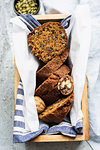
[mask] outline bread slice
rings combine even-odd
[[[56,56],[60,55],[60,54],[66,50],[67,42],[67,35],[64,28],[61,24],[62,23],[56,22],[48,22],[34,29],[35,30],[31,32],[28,36],[28,42],[30,47],[31,45],[32,49],[32,53],[36,55],[41,60],[45,63],[46,63],[50,60]]]
[[[41,97],[44,101],[47,106],[52,104],[60,98],[62,97],[62,95],[60,91],[59,89],[58,91],[58,83],[61,78],[69,73],[70,73],[70,68],[69,70],[68,66],[64,65],[62,65],[58,70],[51,74],[51,76],[46,80],[36,89],[35,94],[37,96]]]
[[[57,56],[50,61],[40,69],[36,72],[36,75],[37,83],[41,84],[41,83],[47,79],[50,75],[61,67],[68,57],[69,55],[69,48],[67,48],[63,53],[58,56]]]
[[[65,98],[60,99],[56,102],[50,106],[47,107],[39,116],[40,119],[48,123],[59,123],[64,119],[71,109],[74,98],[74,94],[72,93],[71,95]]]

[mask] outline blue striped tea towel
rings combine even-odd
[[[21,80],[19,82],[17,93],[16,105],[15,109],[14,122],[13,139],[14,143],[19,143],[26,142],[36,137],[41,134],[62,134],[71,137],[75,138],[77,134],[83,134],[83,125],[82,120],[78,120],[78,121],[75,127],[72,127],[70,120],[66,117],[60,124],[48,127],[50,126],[39,119],[39,130],[35,132],[27,131],[25,127],[24,110],[24,97],[23,84]],[[22,15],[18,18],[25,23],[30,31],[34,30],[32,29],[41,25],[37,20],[36,20],[29,14],[25,16]],[[70,19],[71,16],[68,16],[68,17],[61,21],[62,25],[66,28],[68,28],[69,27]]]

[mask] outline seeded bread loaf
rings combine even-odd
[[[71,95],[66,98],[59,99],[59,100],[50,106],[47,107],[39,116],[40,119],[48,123],[59,123],[64,119],[71,109],[74,98],[74,94],[72,93]]]
[[[61,78],[66,75],[70,72],[70,70],[66,65],[62,65],[59,69],[52,74],[51,75],[47,80],[45,80],[37,89],[36,88],[35,95],[41,97],[44,101],[47,106],[52,104],[60,98],[62,97],[62,95],[60,91],[59,89],[58,91],[58,83]]]
[[[36,72],[36,76],[37,82],[38,83],[40,84],[44,81],[54,72],[60,68],[67,58],[69,54],[69,48],[67,48],[63,53],[58,56],[57,56],[50,61],[40,69]]]
[[[56,56],[60,55],[60,54],[66,50],[67,40],[67,35],[64,28],[61,24],[62,23],[56,22],[48,22],[34,29],[35,30],[31,32],[28,36],[28,42],[30,47],[32,47],[32,53],[39,57],[39,59],[43,61],[45,63],[46,63],[50,60]]]

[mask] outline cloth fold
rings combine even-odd
[[[73,66],[72,70],[72,74],[74,82],[74,103],[70,113],[71,122],[73,126],[76,126],[79,121],[80,120],[84,117],[83,116],[81,109],[81,100],[84,87],[86,71],[87,64],[89,51],[90,45],[90,35],[91,31],[90,24],[90,11],[88,5],[79,5],[79,7],[77,6],[75,11],[73,15],[72,16],[72,21],[71,23],[73,24],[71,38],[70,56]]]
[[[24,91],[24,99],[25,97],[24,106],[24,111],[23,111],[25,118],[25,126],[26,130],[30,131],[34,131],[38,130],[39,126],[38,116],[35,103],[33,94],[35,89],[36,83],[36,70],[38,69],[39,63],[37,62],[35,57],[31,55],[31,54],[28,50],[27,35],[29,32],[29,31],[25,24],[21,21],[20,21],[18,17],[14,18],[10,21],[13,23],[13,31],[12,35],[13,43],[13,51],[15,58],[17,69],[18,67],[19,74],[22,80],[24,87],[23,85]]]

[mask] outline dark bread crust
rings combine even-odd
[[[37,96],[41,97],[44,101],[47,106],[52,104],[60,98],[62,97],[62,95],[60,91],[59,91],[57,86],[58,84],[59,79],[61,79],[61,78],[69,73],[70,73],[70,68],[69,70],[68,66],[64,65],[62,65],[59,69],[52,74],[51,75],[47,80],[46,80],[36,89],[35,94]]]
[[[41,84],[41,83],[47,79],[52,73],[59,69],[66,60],[68,58],[69,52],[69,48],[67,48],[63,53],[58,56],[57,56],[50,61],[40,69],[36,72],[37,83]]]
[[[28,36],[28,42],[30,47],[31,45],[32,49],[32,53],[39,57],[39,59],[43,61],[45,63],[46,63],[50,60],[56,56],[60,55],[60,54],[66,50],[67,42],[67,35],[64,28],[61,24],[62,23],[56,22],[48,22],[34,29],[35,30],[31,32]]]
[[[71,109],[74,98],[74,94],[72,93],[71,95],[66,98],[63,98],[59,100],[55,103],[50,106],[47,107],[39,116],[40,119],[48,123],[59,123],[64,119]]]

